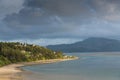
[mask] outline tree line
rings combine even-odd
[[[63,58],[64,54],[63,56],[63,53],[58,51],[59,52],[51,50],[41,46],[30,44],[15,42],[0,42],[0,66],[3,66],[9,64],[21,62],[27,62],[41,60],[52,59]]]

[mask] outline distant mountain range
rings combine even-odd
[[[57,51],[70,52],[107,52],[107,51],[111,52],[116,51],[120,51],[120,41],[119,40],[104,38],[99,38],[94,37],[86,39],[82,41],[81,41],[71,44],[67,44],[53,45],[48,45],[47,48]]]

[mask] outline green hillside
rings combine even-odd
[[[63,58],[63,53],[61,52],[56,52],[51,50],[44,47],[38,46],[39,45],[25,44],[17,42],[0,42],[0,66],[2,66],[13,63],[23,62],[27,62],[41,60],[52,59]]]

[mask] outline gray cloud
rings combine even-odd
[[[80,16],[80,14],[88,14],[89,10],[87,6],[85,4],[85,0],[49,0],[51,1],[47,0],[26,0],[25,4],[24,5],[28,7],[41,8],[42,8],[50,12],[51,13],[61,16],[78,16],[76,15]]]
[[[90,2],[91,6],[91,8],[95,10],[98,17],[101,18],[102,18],[108,21],[114,22],[118,22],[120,19],[120,9],[119,11],[120,4],[119,6],[120,1],[118,0],[92,0],[92,2]]]
[[[6,33],[6,29],[9,34],[4,34],[7,36],[5,37],[0,37],[3,38],[7,39],[26,38],[34,39],[45,38],[84,38],[94,36],[98,36],[103,37],[101,36],[108,37],[118,37],[119,32],[120,28],[118,27],[120,24],[119,25],[120,17],[120,9],[119,11],[120,4],[119,6],[120,1],[118,0],[25,0],[23,5],[21,9],[21,6],[14,8],[18,10],[13,11],[14,7],[8,10],[8,12],[4,9],[7,15],[6,16],[2,21],[4,22],[4,29],[2,26],[2,33]],[[17,0],[15,5],[12,6],[17,6],[18,3],[20,6],[19,1],[21,0]],[[10,0],[3,0],[7,2]],[[0,11],[2,11],[2,8],[0,8]],[[10,11],[11,9],[12,11],[12,12]],[[10,6],[5,6],[8,7]]]
[[[13,1],[9,0],[0,0],[0,19],[4,18],[5,15],[14,13],[18,12],[22,7],[23,9],[23,6],[24,0],[11,0]]]

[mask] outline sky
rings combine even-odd
[[[43,45],[56,44],[71,43],[85,39],[91,37],[104,37],[109,38],[120,39],[120,4],[120,0],[0,0],[0,41],[16,41],[25,42]]]

